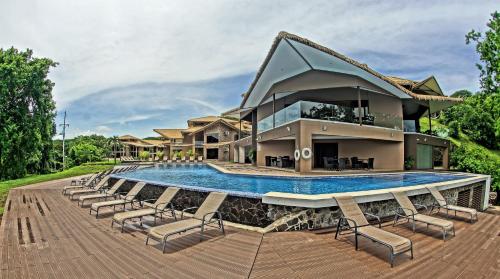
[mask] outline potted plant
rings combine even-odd
[[[139,157],[142,161],[143,160],[147,161],[149,158],[150,153],[147,151],[143,151],[139,153]]]
[[[158,151],[156,154],[158,158],[158,161],[163,161],[164,157],[164,152],[162,151]]]
[[[413,168],[415,165],[415,158],[414,160],[413,156],[409,156],[405,159],[404,164],[404,166],[405,170],[409,170],[413,169]]]
[[[189,156],[189,160],[192,161],[194,161],[194,153],[192,149],[189,149],[186,153],[187,156]]]
[[[247,155],[252,163],[253,164],[255,163],[256,157],[256,150],[252,149],[249,150]]]

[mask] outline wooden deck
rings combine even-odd
[[[96,219],[88,214],[88,208],[80,208],[61,195],[60,188],[68,181],[61,181],[14,189],[10,193],[1,227],[0,278],[201,278],[374,278],[391,277],[407,278],[417,276],[421,278],[500,278],[500,215],[480,214],[480,221],[472,225],[462,221],[455,221],[457,236],[443,243],[439,233],[426,232],[423,227],[415,234],[404,225],[396,227],[386,225],[384,229],[395,232],[412,240],[414,244],[415,259],[411,261],[406,256],[398,257],[395,268],[391,269],[387,259],[387,249],[365,240],[360,243],[361,251],[354,251],[351,236],[342,236],[340,240],[334,240],[333,233],[293,232],[261,234],[227,227],[227,236],[222,236],[215,230],[210,231],[206,239],[200,243],[198,233],[183,234],[170,243],[166,254],[162,254],[158,246],[144,246],[145,233],[131,227],[127,233],[121,234],[118,229],[111,229],[109,215]]]

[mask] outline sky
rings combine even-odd
[[[156,136],[152,128],[184,128],[188,118],[217,114],[240,105],[242,93],[246,92],[278,32],[283,30],[309,39],[359,61],[384,74],[419,80],[435,75],[446,95],[461,89],[478,91],[478,72],[474,64],[479,61],[473,46],[465,44],[465,34],[472,29],[483,31],[491,13],[499,6],[497,1],[325,1],[321,0],[297,1],[184,1],[82,0],[78,1],[52,0],[26,0],[18,1],[0,0],[0,48],[33,49],[36,57],[49,57],[60,64],[50,72],[49,77],[55,84],[53,93],[58,113],[56,123],[61,124],[63,112],[67,111],[69,126],[67,137],[85,134]]]

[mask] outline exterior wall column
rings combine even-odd
[[[245,147],[243,146],[239,146],[239,150],[238,154],[239,158],[239,163],[240,163],[244,164],[245,162]]]
[[[312,135],[307,128],[301,122],[299,126],[299,131],[296,131],[295,138],[295,149],[300,151],[301,153],[304,148],[310,148],[312,151]],[[312,168],[313,156],[311,158],[307,159],[302,158],[302,153],[301,157],[299,161],[295,161],[295,171],[303,173],[311,172]]]
[[[447,148],[444,148],[443,155],[443,167],[446,171],[447,170],[449,169],[449,147],[445,147]]]

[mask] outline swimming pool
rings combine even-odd
[[[457,180],[473,177],[472,175],[460,174],[423,172],[413,173],[375,174],[356,176],[305,177],[283,177],[240,175],[223,173],[205,164],[193,164],[189,165],[171,164],[157,166],[119,174],[113,177],[146,182],[154,184],[177,186],[189,189],[201,189],[207,191],[221,191],[243,196],[260,197],[269,192],[277,192],[314,195],[319,194],[349,192],[393,188]]]

